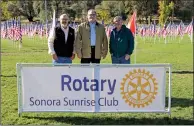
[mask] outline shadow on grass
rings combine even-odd
[[[174,118],[167,118],[169,117],[151,119],[149,118],[140,118],[142,119],[127,117],[114,118],[106,117],[94,117],[90,118],[84,117],[75,117],[77,116],[71,117],[29,117],[25,116],[24,118],[33,119],[46,120],[50,120],[62,123],[67,123],[75,125],[114,125],[128,125],[133,124],[138,125],[143,124],[141,125],[152,124],[163,124],[161,125],[166,124],[194,124],[194,121],[190,120]]]
[[[17,75],[0,75],[2,77],[17,77]]]
[[[194,71],[172,71],[172,73],[179,74],[194,74]]]
[[[161,125],[166,125],[185,124],[189,125],[194,124],[194,121],[192,120],[180,118],[176,118],[160,117],[155,116],[152,118],[143,117],[141,118],[134,118],[132,114],[128,117],[122,117],[118,118],[115,113],[115,119],[112,115],[112,117],[108,117],[104,116],[104,114],[101,116],[98,115],[102,113],[97,113],[92,116],[88,117],[80,117],[75,115],[77,114],[72,113],[72,116],[45,117],[33,116],[22,116],[22,118],[31,119],[46,120],[55,121],[61,123],[66,123],[76,125],[154,125],[152,124],[156,125],[160,124]],[[193,106],[193,100],[181,98],[171,98],[171,107],[188,107]],[[166,97],[166,107],[167,105],[168,97]],[[83,116],[87,114],[85,113],[83,113]]]
[[[172,71],[173,74],[194,74],[194,71]],[[169,73],[169,71],[166,71],[166,73]]]
[[[182,98],[171,98],[171,107],[189,107],[194,105],[194,100]],[[166,97],[166,107],[168,104],[168,97]]]

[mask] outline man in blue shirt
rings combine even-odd
[[[105,58],[107,54],[108,50],[108,43],[106,34],[104,26],[96,21],[96,12],[94,9],[90,9],[87,16],[88,20],[89,21],[85,22],[78,26],[76,38],[75,44],[75,48],[78,58],[82,59],[81,60],[81,63],[100,63],[101,58]]]

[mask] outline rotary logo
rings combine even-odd
[[[152,76],[154,75],[144,69],[137,69],[139,70],[134,69],[134,70],[129,72],[129,73],[125,75],[121,84],[121,93],[122,97],[128,105],[134,107],[139,107],[137,108],[148,106],[151,102],[152,104],[152,100],[154,100],[157,93],[158,87],[157,87],[158,85],[155,78]]]

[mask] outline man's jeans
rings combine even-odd
[[[67,57],[59,57],[58,55],[58,60],[53,60],[53,64],[62,63],[72,64],[72,62],[71,58]]]
[[[112,56],[111,55],[112,60],[112,64],[130,64],[130,58],[127,60],[125,60],[125,56],[119,57],[119,58]]]

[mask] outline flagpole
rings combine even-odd
[[[136,49],[137,45],[136,43],[138,42],[136,42],[137,38],[136,40],[137,37],[136,32],[136,20],[137,14],[136,16],[137,12],[136,14],[137,11],[135,9],[135,20],[134,18],[135,22],[135,65],[136,63],[136,54],[137,56],[136,52],[137,53]]]
[[[167,40],[166,39],[167,39],[167,35],[165,35],[165,40],[165,44],[167,44]]]
[[[190,39],[191,39],[191,45],[193,42],[193,15],[192,17],[192,21],[191,25],[192,27]]]
[[[15,45],[14,40],[14,21],[15,21],[13,17],[12,24],[13,28],[12,29],[12,37],[13,47],[15,47],[15,46],[14,43]]]
[[[135,45],[135,56],[134,61],[135,59],[134,63],[136,64],[136,45],[137,47],[136,40],[137,40],[136,37],[136,30],[135,33],[135,43],[134,41]]]
[[[192,32],[191,35],[191,45],[193,42],[193,30],[190,32]]]
[[[48,26],[47,13],[47,0],[45,0],[45,10],[46,22],[46,34],[45,35],[47,39],[48,30]]]
[[[20,33],[20,37],[19,50],[19,52],[22,46],[22,36],[21,23],[21,18],[19,16],[19,25]]]

